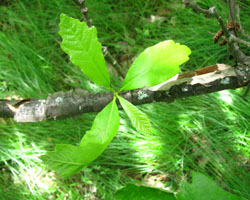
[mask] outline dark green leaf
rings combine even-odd
[[[174,194],[166,192],[162,190],[155,188],[148,187],[142,186],[137,186],[133,184],[127,184],[125,187],[115,193],[115,196],[116,200],[176,200],[176,197],[175,199]]]
[[[184,181],[181,184],[181,190],[182,191],[177,194],[177,199],[180,200],[242,200],[244,199],[240,197],[230,193],[226,191],[221,188],[212,180],[208,177],[202,174],[197,172],[193,172],[192,177],[192,184],[190,184]]]

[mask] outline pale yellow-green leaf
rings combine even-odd
[[[129,69],[122,86],[121,90],[130,90],[147,86],[153,86],[163,82],[167,80],[177,74],[180,70],[179,66],[188,60],[191,53],[191,51],[187,46],[176,43],[172,40],[168,40],[159,43],[153,46],[148,48],[140,54]]]

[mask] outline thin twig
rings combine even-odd
[[[226,27],[222,19],[222,18],[217,12],[215,8],[216,7],[212,7],[207,10],[207,9],[200,8],[196,3],[192,2],[189,0],[183,0],[187,7],[189,7],[198,12],[210,16],[215,17],[219,23],[221,28],[223,31],[226,38],[228,42],[228,46],[230,54],[233,55],[233,56],[237,62],[249,65],[249,56],[246,56],[239,48],[239,44],[233,41],[231,41],[230,43],[229,38],[231,34],[229,30]]]
[[[250,42],[248,42],[239,38],[234,36],[234,35],[231,34],[229,38],[229,42],[237,42],[235,43],[246,45],[248,47],[250,47]]]
[[[191,8],[196,11],[200,13],[204,14],[211,17],[216,17],[224,33],[227,38],[229,37],[229,33],[228,30],[225,25],[221,17],[217,12],[215,7],[211,7],[207,10],[208,9],[204,9],[200,7],[195,3],[194,2],[190,2],[190,0],[183,0],[184,4],[185,3],[187,7]]]
[[[239,31],[241,32],[242,36],[248,39],[249,41],[250,39],[250,35],[246,34],[244,29],[243,28],[241,24],[240,17],[240,9],[239,5],[236,6],[237,12],[237,17],[240,28]]]
[[[183,0],[183,2],[184,2],[186,6],[191,8],[199,13],[205,14],[205,15],[209,16],[213,16],[211,12],[209,11],[211,10],[207,10],[200,7],[195,3],[194,2],[190,2],[190,0]]]
[[[237,37],[237,32],[235,24],[235,0],[229,0],[229,22],[233,22],[232,23],[234,27],[233,30],[228,31],[235,36]]]
[[[126,73],[123,71],[122,67],[117,61],[110,53],[107,49],[108,48],[104,48],[105,50],[104,54],[109,62],[111,62],[112,66],[114,67],[120,77],[125,78]],[[90,28],[92,25],[89,19],[88,14],[88,9],[85,5],[85,0],[74,0],[78,5],[80,7],[83,18],[83,22],[84,20]]]
[[[234,25],[235,19],[235,0],[229,0],[229,11],[230,9],[229,16],[229,21],[233,22]]]
[[[74,0],[75,3],[80,7],[83,19],[83,22],[84,20],[87,24],[89,28],[90,27],[92,26],[88,16],[88,9],[85,5],[85,0]]]
[[[227,28],[226,27],[226,26],[223,21],[222,18],[217,12],[215,7],[213,7],[208,10],[211,10],[213,15],[215,16],[221,27],[227,39],[228,37],[229,39],[229,32]]]
[[[122,68],[117,61],[110,53],[107,48],[106,46],[103,51],[104,52],[104,56],[110,61],[112,65],[120,76],[123,78],[125,78],[126,74],[125,71],[122,70]]]

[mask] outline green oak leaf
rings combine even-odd
[[[75,174],[81,171],[83,167],[87,164],[84,159],[84,157],[86,153],[83,148],[81,148],[78,146],[76,146],[68,144],[58,144],[60,145],[56,145],[55,150],[56,151],[48,152],[43,156],[41,156],[41,158],[49,167],[50,168],[56,171],[60,176],[65,177]]]
[[[152,130],[151,124],[146,114],[141,111],[135,106],[128,101],[123,98],[119,96],[118,97],[118,98],[123,108],[129,117],[131,121],[133,126],[139,131],[147,133],[150,133]]]
[[[115,199],[118,200],[160,200],[176,200],[176,198],[174,196],[174,194],[161,190],[157,188],[147,187],[143,186],[139,186],[132,184],[127,184],[125,187],[119,190],[115,193]]]
[[[91,130],[87,131],[83,137],[80,146],[75,146],[68,144],[60,144],[55,146],[55,151],[48,152],[43,156],[41,158],[50,168],[54,170],[63,177],[67,177],[71,175],[75,174],[81,171],[84,166],[85,166],[97,158],[106,148],[116,134],[118,130],[119,126],[119,114],[117,105],[116,105],[115,99],[105,107],[102,111],[98,113],[93,123]]]
[[[159,43],[153,46],[148,48],[141,53],[134,62],[128,71],[120,91],[125,90],[130,90],[147,86],[153,86],[163,82],[167,80],[177,74],[180,70],[179,66],[188,60],[191,53],[191,51],[187,46],[176,43],[172,40],[168,40]]]
[[[80,147],[84,148],[87,153],[86,157],[88,157],[88,162],[92,162],[95,158],[101,154],[111,141],[116,134],[118,130],[120,121],[118,108],[115,101],[116,97],[115,99],[99,113],[98,114],[93,123],[92,126],[91,130],[87,131],[83,138],[82,139],[80,145]]]
[[[193,172],[192,175],[192,184],[190,184],[184,181],[181,182],[181,190],[182,191],[177,194],[177,199],[180,200],[230,200],[242,200],[244,199],[240,197],[230,193],[226,191],[221,188],[212,180],[208,177],[202,174],[197,172]]]
[[[88,78],[97,84],[110,88],[110,77],[107,69],[102,51],[102,47],[100,42],[98,42],[97,31],[93,25],[90,29],[85,22],[81,22],[77,19],[74,19],[64,14],[61,14],[59,27],[60,27],[59,35],[62,37],[61,47],[63,51],[69,55],[71,62],[81,68],[81,69]]]

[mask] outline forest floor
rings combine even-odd
[[[250,97],[242,98],[246,88],[241,88],[236,90],[227,90],[205,95],[177,100],[171,104],[163,103],[155,103],[137,106],[148,115],[153,125],[154,131],[150,134],[136,132],[123,111],[120,111],[121,117],[121,125],[119,131],[114,139],[102,155],[78,174],[66,179],[62,179],[52,171],[48,170],[46,166],[39,157],[54,148],[56,144],[78,144],[85,131],[89,129],[96,113],[87,113],[80,116],[63,120],[34,123],[16,123],[11,119],[0,119],[0,199],[6,200],[83,199],[112,199],[114,192],[129,182],[151,186],[177,192],[181,180],[185,179],[189,180],[192,171],[198,171],[211,177],[224,189],[250,200],[250,147],[250,103]],[[78,7],[73,0],[43,0],[31,1],[27,0],[17,1],[4,0],[0,2],[0,98],[46,98],[49,94],[60,91],[67,91],[73,88],[82,88],[96,93],[103,90],[89,81],[78,68],[69,62],[68,58],[60,48],[60,38],[58,34],[59,15],[63,13],[75,18],[82,18]],[[192,70],[219,63],[235,64],[229,58],[226,47],[213,44],[213,34],[217,32],[220,27],[215,19],[207,18],[188,9],[180,1],[170,0],[159,0],[155,1],[145,0],[107,1],[87,0],[90,20],[97,27],[99,40],[126,70],[138,54],[146,48],[164,40],[172,39],[176,42],[187,45],[192,51],[189,61],[181,67],[182,71]],[[241,23],[249,33],[250,0],[241,1]],[[215,5],[219,13],[226,19],[227,13],[227,7],[225,1],[206,0],[199,4],[205,8]],[[121,81],[109,63],[109,69],[114,84],[120,85]],[[248,51],[243,46],[242,51]]]

